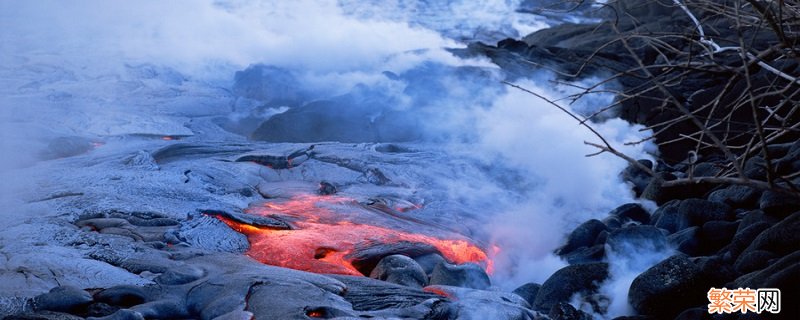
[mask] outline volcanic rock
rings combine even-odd
[[[473,263],[466,263],[457,265],[444,262],[437,265],[433,270],[430,277],[430,285],[443,285],[470,288],[483,290],[491,286],[490,280],[484,269]]]
[[[53,288],[48,292],[35,297],[33,300],[34,309],[61,312],[74,313],[87,306],[93,301],[92,296],[86,291],[70,286],[61,286]]]
[[[759,209],[755,210],[749,211],[743,214],[736,232],[740,232],[744,229],[754,224],[759,223],[766,223],[770,225],[773,225],[781,220],[781,219],[774,216],[768,215]]]
[[[49,311],[37,311],[35,312],[31,312],[15,315],[11,315],[3,318],[3,320],[80,320],[84,319],[84,318],[65,313]]]
[[[732,259],[735,261],[746,248],[764,231],[768,229],[771,225],[765,222],[758,222],[738,231],[734,236],[727,248],[727,258]]]
[[[705,256],[701,257],[693,258],[693,261],[701,271],[700,270],[701,277],[709,286],[722,287],[727,283],[735,279],[739,275],[730,264],[725,261],[725,259],[719,256]]]
[[[745,249],[744,253],[756,250],[767,250],[782,255],[798,250],[800,250],[800,210],[775,225],[765,230],[756,237],[749,246]]]
[[[745,209],[755,208],[761,193],[759,190],[746,186],[740,185],[733,185],[728,187],[714,191],[706,198],[710,201],[724,203],[734,208],[747,208]]]
[[[582,247],[587,247],[593,245],[597,236],[603,231],[608,229],[604,223],[596,219],[592,219],[581,224],[568,236],[566,244],[558,250],[559,255],[563,255],[572,252],[572,251]]]
[[[765,250],[744,251],[743,254],[739,256],[734,265],[734,268],[738,273],[743,274],[759,270],[766,267],[775,259],[780,257],[780,256],[772,252]]]
[[[592,316],[582,311],[576,309],[568,303],[560,302],[553,306],[547,315],[553,320],[589,320],[593,319]]]
[[[652,218],[656,227],[662,228],[667,230],[671,233],[693,226],[700,226],[708,221],[721,220],[731,220],[733,217],[731,213],[731,208],[726,204],[699,199],[688,199],[684,200],[672,200],[657,209]]]
[[[438,295],[423,291],[419,288],[401,285],[359,276],[331,275],[331,277],[345,284],[347,289],[342,296],[347,302],[351,303],[355,310],[366,311],[372,311],[393,308],[401,308],[412,307],[430,299],[436,299],[440,298]]]
[[[740,222],[736,221],[710,221],[702,225],[700,232],[700,254],[710,254],[718,251],[731,242],[738,229]]]
[[[597,290],[600,283],[608,277],[608,263],[594,263],[571,265],[563,268],[557,271],[543,283],[537,294],[533,306],[535,310],[547,312],[559,302],[569,302],[573,294],[580,292],[591,292]]]
[[[758,201],[759,203],[759,208],[766,213],[778,217],[785,217],[794,212],[800,208],[800,197],[794,195],[790,195],[770,190],[768,190],[763,193]]]
[[[605,256],[605,248],[604,244],[596,244],[590,247],[581,247],[566,254],[560,256],[564,259],[570,264],[576,264],[594,262],[598,262],[602,261]]]
[[[679,251],[690,256],[696,256],[700,254],[700,241],[699,239],[700,227],[695,226],[688,228],[679,231],[668,236],[668,241]]]
[[[609,215],[615,216],[629,220],[635,221],[642,224],[648,224],[650,221],[650,215],[640,204],[636,203],[629,203],[620,206],[611,211]]]
[[[402,241],[393,243],[368,243],[355,246],[356,250],[345,257],[350,260],[353,266],[367,276],[375,267],[380,260],[387,256],[397,254],[411,257],[415,257],[433,253],[438,253],[437,249],[431,245],[423,243],[413,242]]]
[[[425,274],[430,275],[436,266],[441,263],[446,263],[446,261],[440,254],[436,253],[431,253],[412,258],[422,267],[423,271],[424,269]]]
[[[649,183],[652,178],[648,173],[638,167],[631,164],[622,171],[621,176],[623,180],[631,183],[636,196],[640,196]],[[638,162],[648,168],[653,168],[653,164],[651,160],[643,159],[642,160],[638,160]]]
[[[524,299],[531,305],[533,305],[535,299],[538,292],[541,287],[541,284],[533,283],[528,283],[519,287],[511,292],[518,295]]]
[[[148,295],[143,288],[139,286],[122,285],[109,288],[101,291],[94,295],[94,299],[97,301],[106,303],[115,306],[128,307],[140,304],[145,302]]]
[[[426,273],[418,263],[409,257],[401,255],[391,255],[382,259],[371,272],[370,277],[376,279],[405,286],[421,288],[426,286],[428,281]]]
[[[772,263],[764,269],[743,275],[732,282],[727,284],[726,287],[731,288],[779,288],[781,291],[782,309],[780,315],[788,319],[796,319],[800,314],[800,305],[793,303],[787,303],[787,301],[797,301],[796,297],[800,296],[800,263],[800,251],[796,251]]]
[[[435,292],[450,299],[450,303],[448,304],[446,317],[440,317],[436,319],[497,319],[528,320],[539,319],[536,313],[530,310],[527,302],[520,297],[514,294],[496,291],[477,290],[468,288],[439,285],[433,285],[425,288],[424,290],[430,292]]]
[[[680,254],[666,259],[645,271],[634,279],[629,290],[628,300],[634,309],[641,314],[663,317],[672,317],[689,307],[702,304],[706,299],[705,294],[707,290],[700,276],[700,269],[684,255]]]
[[[319,185],[318,193],[321,195],[331,195],[336,193],[337,192],[337,188],[331,183],[326,181],[321,181]]]
[[[642,250],[661,251],[666,249],[668,241],[663,231],[655,227],[648,225],[639,225],[635,226],[630,226],[612,231],[608,236],[606,243],[612,251],[618,254],[631,254],[627,252]]]

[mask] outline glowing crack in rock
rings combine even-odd
[[[478,264],[491,273],[493,264],[488,253],[465,236],[449,231],[438,229],[415,220],[407,220],[399,216],[388,215],[385,211],[373,210],[350,198],[339,196],[299,195],[283,201],[268,202],[246,209],[249,214],[275,217],[290,223],[294,227],[290,230],[258,227],[242,223],[223,217],[216,217],[233,229],[247,236],[251,246],[247,253],[251,257],[265,264],[319,273],[363,275],[353,263],[355,259],[354,253],[359,249],[378,244],[395,244],[403,242],[431,246],[450,262],[459,264],[470,262]]]

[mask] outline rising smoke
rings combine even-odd
[[[88,132],[84,123],[115,123],[107,115],[140,117],[148,108],[132,108],[116,98],[127,67],[151,63],[164,75],[168,69],[192,84],[181,87],[189,91],[207,87],[231,88],[234,73],[256,64],[279,68],[295,79],[302,102],[346,96],[353,102],[336,111],[353,116],[367,112],[373,118],[389,114],[405,124],[396,130],[417,132],[412,139],[439,142],[452,152],[469,154],[479,162],[503,169],[489,182],[466,176],[446,182],[456,195],[469,190],[475,209],[486,217],[485,231],[500,248],[494,282],[507,290],[530,281],[541,282],[565,263],[551,254],[571,228],[591,217],[601,217],[616,206],[634,200],[629,188],[617,175],[627,164],[611,155],[584,157],[595,151],[582,142],[598,140],[591,133],[560,111],[533,96],[501,84],[502,72],[484,59],[459,59],[447,49],[464,47],[463,39],[497,40],[509,36],[519,37],[544,25],[534,18],[507,17],[520,1],[373,1],[367,2],[310,0],[288,1],[45,1],[0,1],[0,40],[3,44],[0,74],[5,83],[0,102],[2,110],[2,153],[18,155],[4,158],[2,168],[31,161],[51,136],[65,135],[91,136],[97,132]],[[618,148],[636,157],[647,157],[643,146],[622,147],[622,142],[641,139],[640,128],[615,118],[593,126]],[[553,99],[573,93],[569,87],[553,85],[554,75],[540,72],[518,83]],[[65,92],[93,103],[67,103],[63,100],[26,96],[22,87],[32,81],[54,92]],[[610,103],[611,95],[596,95],[583,98],[574,108],[583,113]],[[226,98],[248,101],[227,102],[243,108],[235,112],[248,113],[264,102],[252,97],[235,96]],[[244,116],[231,114],[230,106],[220,102],[218,112],[236,120]],[[262,120],[286,110],[272,112],[260,113]],[[89,115],[90,120],[75,120],[75,114]],[[21,136],[39,143],[18,143]],[[626,297],[614,290],[617,303]],[[21,113],[35,118],[19,121]]]

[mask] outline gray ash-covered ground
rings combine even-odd
[[[568,96],[604,74],[601,67],[626,68],[630,63],[612,46],[601,52],[583,77],[569,77],[593,49],[613,36],[592,23],[603,17],[587,3],[568,16],[536,7],[538,1],[400,1],[387,4],[311,0],[288,3],[219,1],[191,5],[149,3],[114,7],[49,3],[51,11],[32,5],[1,4],[0,40],[13,44],[0,50],[1,161],[0,268],[0,315],[8,319],[513,319],[708,318],[706,294],[710,287],[781,288],[785,315],[791,317],[798,289],[798,201],[782,194],[729,184],[663,188],[664,179],[715,175],[720,159],[703,154],[688,166],[676,148],[663,148],[659,159],[652,143],[624,146],[651,133],[607,113],[592,125],[612,143],[658,173],[655,179],[609,154],[586,158],[596,137],[552,106],[500,82],[512,81],[567,106]],[[790,141],[772,145],[773,167],[790,173],[800,168],[800,144]],[[648,124],[661,119],[652,101],[641,99],[618,110],[626,120]],[[612,93],[590,94],[567,107],[584,117],[614,101]],[[631,14],[649,16],[647,28],[671,27],[669,9],[645,6],[632,8]],[[460,261],[432,240],[464,240],[483,254]],[[261,244],[259,236],[308,231],[321,222],[341,228]],[[746,169],[755,179],[763,175],[764,159],[754,158]],[[288,207],[297,199],[311,199],[312,214],[297,215],[308,206]],[[625,77],[609,87],[635,88],[639,82]],[[568,24],[530,34],[548,23],[585,22]],[[618,25],[624,31],[636,25],[634,16]],[[680,89],[692,96],[697,80]],[[657,140],[680,132],[663,130]],[[400,234],[424,236],[411,242]],[[303,257],[289,263],[275,257]]]

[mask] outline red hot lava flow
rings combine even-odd
[[[233,229],[247,236],[250,243],[249,256],[265,264],[319,273],[362,275],[353,264],[353,259],[350,255],[361,245],[370,244],[390,244],[404,242],[427,244],[437,249],[448,261],[458,264],[472,262],[482,266],[491,274],[492,262],[487,253],[464,236],[442,230],[436,233],[448,236],[445,238],[407,231],[409,222],[414,230],[427,228],[417,222],[400,221],[384,214],[382,218],[377,211],[368,209],[349,198],[337,196],[301,195],[284,201],[265,203],[247,210],[248,214],[271,216],[290,222],[294,226],[292,230],[261,228],[242,223],[223,217],[217,217]],[[385,226],[373,225],[377,222],[386,222]],[[385,220],[392,219],[394,223]]]

